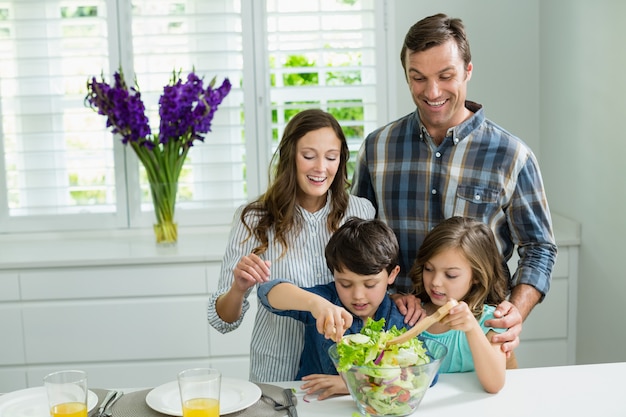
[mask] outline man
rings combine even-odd
[[[377,217],[391,226],[399,240],[401,273],[394,286],[399,293],[411,293],[412,285],[407,274],[426,233],[442,220],[454,216],[468,216],[487,223],[494,232],[504,262],[509,260],[516,245],[521,259],[511,281],[510,299],[500,304],[488,326],[510,329],[494,338],[494,342],[501,343],[506,353],[518,346],[522,324],[534,306],[543,299],[549,290],[552,268],[558,251],[554,242],[550,213],[537,161],[530,148],[519,139],[487,119],[481,105],[466,100],[467,88],[473,69],[469,45],[462,20],[439,14],[420,20],[408,30],[401,53],[401,60],[412,97],[417,107],[416,111],[373,132],[366,139],[359,153],[353,184],[353,193],[368,198],[376,207]]]

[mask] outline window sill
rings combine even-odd
[[[230,227],[220,227],[179,229],[179,239],[176,245],[167,247],[157,245],[152,230],[97,232],[35,234],[23,235],[0,235],[0,270],[64,267],[111,265],[127,265],[208,262],[220,262],[223,256]]]

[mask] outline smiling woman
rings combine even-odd
[[[107,76],[123,66],[128,80],[140,79],[151,129],[157,131],[158,94],[173,70],[192,69],[199,74],[215,74],[230,79],[234,88],[215,117],[210,142],[194,145],[197,149],[185,161],[179,178],[177,211],[186,213],[180,219],[181,226],[228,225],[236,207],[265,189],[269,160],[287,121],[300,110],[310,107],[324,108],[343,121],[352,152],[356,152],[365,132],[379,124],[376,106],[375,18],[377,5],[362,0],[294,2],[285,0],[259,3],[246,0],[135,0],[129,3],[112,0],[83,1],[11,0],[0,3],[0,91],[0,120],[3,134],[0,149],[0,195],[0,231],[13,232],[151,228],[153,215],[147,173],[134,155],[110,137],[99,117],[82,107],[86,81],[95,74]],[[260,33],[268,49],[261,50],[252,43]]]

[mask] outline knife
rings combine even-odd
[[[298,417],[298,414],[293,399],[293,390],[288,388],[283,390],[283,395],[285,398],[285,404],[284,404],[287,409],[289,417]]]
[[[117,391],[115,395],[111,400],[106,406],[103,415],[103,417],[111,417],[112,415],[112,407],[116,401],[120,399],[124,394],[123,391]]]
[[[117,393],[117,391],[113,390],[109,391],[105,397],[102,402],[101,402],[96,414],[92,415],[95,417],[102,417],[102,415],[106,406]]]

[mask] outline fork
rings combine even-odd
[[[293,403],[290,398],[284,397],[288,401],[284,404],[282,404],[271,397],[262,393],[261,399],[267,403],[273,406],[273,408],[277,411],[287,410],[288,416],[293,417],[297,416],[292,414],[293,408]]]

